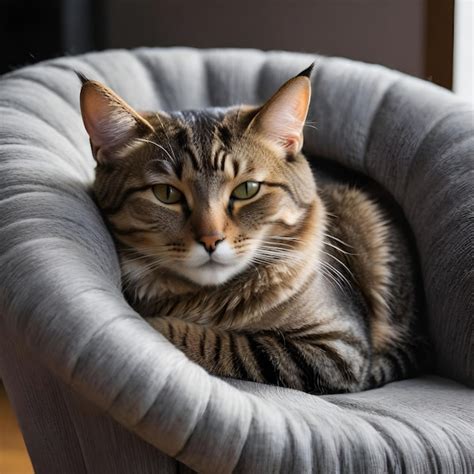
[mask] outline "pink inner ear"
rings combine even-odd
[[[104,148],[116,146],[128,139],[136,125],[136,122],[130,114],[118,104],[111,101],[99,91],[87,91],[82,98],[81,103],[84,123],[89,135],[94,148]]]
[[[296,153],[301,149],[303,141],[303,129],[308,109],[311,91],[309,78],[305,77],[297,76],[286,83],[265,105],[262,110],[254,120],[258,131],[270,140],[282,148],[287,152]]]
[[[93,150],[96,152],[100,149],[120,148],[144,130],[148,130],[153,131],[153,127],[121,98],[105,86],[94,81],[90,81],[84,85],[81,91],[81,108],[84,124],[90,138]]]

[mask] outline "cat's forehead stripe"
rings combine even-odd
[[[238,160],[234,157],[232,160],[233,169],[234,177],[238,176],[239,172],[239,164]]]
[[[222,123],[217,126],[217,131],[219,135],[218,135],[221,141],[224,148],[228,149],[231,147],[232,137],[232,133],[228,127],[228,126]]]
[[[187,111],[173,112],[161,117],[149,117],[155,126],[155,135],[151,141],[159,144],[154,151],[154,158],[168,162],[169,171],[155,167],[156,171],[175,176],[179,181],[197,176],[207,181],[211,177],[217,174],[226,180],[231,180],[242,174],[251,175],[252,160],[247,160],[245,150],[239,151],[239,139],[248,122],[248,117],[242,112],[241,108],[220,108],[195,111]]]
[[[225,170],[232,139],[232,132],[223,121],[225,114],[224,109],[213,109],[205,111],[187,111],[171,114],[172,118],[176,120],[176,128],[173,135],[174,143],[179,152],[179,165],[175,165],[176,169],[176,175],[180,178],[183,173],[183,167],[190,164],[194,172],[203,172],[211,175],[220,170]],[[233,164],[233,169],[238,171],[238,165]]]

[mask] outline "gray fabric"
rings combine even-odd
[[[473,403],[471,390],[452,381],[436,377],[423,378],[395,383],[380,389],[358,394],[315,397],[295,391],[251,383],[229,380],[230,384],[251,397],[254,410],[253,432],[258,434],[258,443],[253,438],[248,440],[235,468],[239,472],[340,472],[380,473],[385,465],[389,472],[430,473],[440,472],[453,473],[472,472]],[[0,330],[0,366],[22,422],[22,429],[37,473],[49,474],[78,473],[112,473],[116,474],[188,472],[184,465],[171,459],[122,428],[110,418],[82,400],[38,363],[24,348],[15,348],[12,341]],[[202,444],[198,441],[183,451],[191,450],[192,458],[201,457],[201,470],[210,467]],[[212,439],[219,434],[218,427],[211,426],[205,436]],[[8,364],[4,355],[8,351]],[[33,390],[24,390],[29,385]]]
[[[316,397],[296,392],[211,377],[150,328],[125,302],[119,290],[119,269],[112,241],[87,191],[94,165],[80,117],[78,103],[79,83],[72,72],[73,68],[108,84],[138,109],[175,109],[265,100],[280,83],[308,65],[314,58],[307,55],[250,51],[200,51],[188,49],[144,49],[132,52],[113,51],[51,61],[6,75],[0,81],[0,292],[1,315],[0,370],[17,410],[37,472],[54,472],[56,449],[66,472],[129,472],[135,460],[137,472],[165,472],[182,467],[128,432],[134,432],[151,445],[196,470],[212,472],[311,472],[471,472],[474,467],[472,445],[474,416],[471,390],[442,378],[421,378],[354,395]],[[331,58],[318,58],[309,120],[317,121],[317,130],[307,128],[306,149],[310,156],[326,156],[371,176],[391,192],[402,207],[413,230],[420,253],[437,374],[472,385],[472,240],[474,116],[472,107],[439,88],[380,67]],[[90,415],[78,398],[86,398],[107,415]]]
[[[0,319],[0,371],[16,412],[19,416],[20,425],[36,474],[78,474],[82,473],[113,474],[148,473],[172,474],[178,472],[187,472],[186,467],[144,442],[92,405],[82,399],[35,360],[33,356],[23,347],[18,347],[6,333]]]

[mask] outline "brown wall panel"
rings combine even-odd
[[[103,37],[105,47],[120,47],[184,45],[200,47],[253,47],[263,49],[279,49],[301,51],[343,56],[364,61],[383,64],[420,77],[426,77],[425,60],[426,0],[246,0],[234,1],[212,0],[104,0]]]
[[[428,0],[426,12],[427,23],[426,30],[426,41],[425,64],[426,77],[434,82],[447,88],[452,90],[453,78],[453,57],[454,35],[454,0]]]

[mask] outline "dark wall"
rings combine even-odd
[[[451,88],[452,82],[454,0],[15,0],[0,0],[0,73],[50,57],[101,49],[123,47],[184,45],[199,47],[244,47],[301,51],[341,56],[385,65]]]
[[[252,47],[264,49],[280,49],[311,52],[342,56],[382,64],[422,77],[424,73],[425,0],[237,0],[231,1],[213,0],[105,0],[104,39],[108,47],[125,47],[145,45],[185,45],[203,47]]]
[[[66,54],[75,54],[91,50],[100,47],[97,27],[95,23],[99,16],[101,1],[87,0],[0,0],[0,73],[4,73],[21,66],[42,60]]]
[[[61,29],[60,24],[61,10],[59,1],[35,2],[23,0],[0,0],[0,26],[1,72],[6,72],[19,66],[27,64],[56,55],[61,52],[60,42],[61,38]]]

